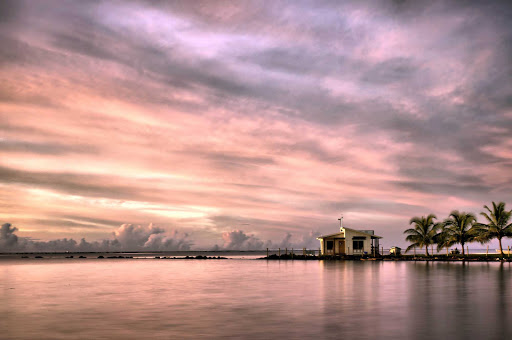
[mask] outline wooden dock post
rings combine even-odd
[[[490,245],[487,245],[486,256],[487,257],[488,256],[489,246]]]
[[[321,249],[319,246],[318,253],[319,258],[321,255]]]
[[[306,248],[303,248],[303,256],[306,256]]]
[[[385,255],[384,254],[384,249],[382,245],[381,250],[382,248],[381,256]]]

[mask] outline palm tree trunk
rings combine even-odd
[[[429,246],[425,245],[426,253],[427,258],[429,256],[428,247]]]
[[[502,247],[502,239],[500,238],[498,238],[499,242],[499,246],[502,259],[504,256],[504,255]]]
[[[465,253],[464,244],[465,243],[461,242],[462,250],[462,256],[465,256]]]

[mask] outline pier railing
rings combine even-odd
[[[293,248],[277,248],[275,249],[266,249],[267,257],[273,255],[281,256],[284,255],[294,256],[298,255],[305,256],[317,256],[321,255],[321,248],[314,249],[300,248],[299,249]],[[460,247],[444,248],[438,251],[435,247],[429,247],[429,255],[433,256],[446,255],[444,256],[458,255],[462,255],[462,250]],[[352,254],[355,255],[379,256],[386,255],[400,255],[392,252],[397,250],[395,247],[389,248],[379,247],[381,248],[377,251],[370,250]],[[464,251],[465,255],[483,255],[490,256],[499,255],[499,250],[487,248],[475,249],[470,249],[469,247],[465,247]],[[401,249],[401,255],[425,256],[425,248],[414,248],[405,254],[405,249]],[[508,246],[503,249],[505,256],[510,257],[512,247]],[[324,255],[343,255],[341,254],[330,254],[328,253]]]
[[[321,249],[316,249],[298,248],[300,249],[292,248],[278,248],[274,249],[267,249],[267,257],[273,255],[282,256],[286,255],[293,256],[299,255],[304,256],[317,256],[321,255]],[[388,251],[384,254],[389,254],[389,249],[381,249],[375,252],[371,251],[365,251],[363,250],[359,252],[355,252],[354,255],[368,255],[370,256],[383,254],[382,251]],[[328,253],[324,255],[342,255],[340,254]]]

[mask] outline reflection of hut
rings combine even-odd
[[[389,251],[391,255],[401,255],[401,248],[396,246],[392,246],[394,247],[391,247]]]
[[[339,233],[321,236],[317,238],[320,242],[321,246],[321,254],[324,255],[365,255],[363,254],[375,255],[379,254],[379,241],[382,237],[375,235],[373,230],[357,230],[341,227]]]

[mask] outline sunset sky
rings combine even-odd
[[[11,223],[21,240],[85,239],[89,241],[122,240],[128,231],[141,237],[133,246],[153,243],[152,235],[164,235],[170,248],[181,242],[194,249],[245,248],[272,245],[318,246],[316,235],[337,232],[341,213],[346,227],[375,230],[385,247],[406,244],[402,234],[412,216],[434,213],[442,220],[454,209],[478,213],[492,201],[505,201],[512,209],[512,6],[504,1],[337,1],[229,1],[0,1],[0,224]]]

